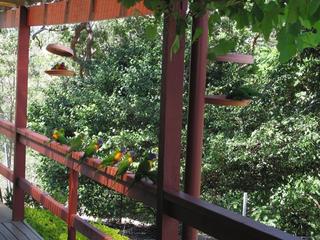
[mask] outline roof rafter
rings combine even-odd
[[[28,16],[27,21],[29,26],[39,26],[52,25],[67,24],[83,22],[104,20],[135,16],[140,16],[152,14],[152,12],[145,7],[142,2],[129,9],[124,8],[117,0],[62,0],[62,1],[51,3],[32,6],[28,8]],[[0,14],[0,28],[13,28],[17,26],[18,9],[11,9]]]

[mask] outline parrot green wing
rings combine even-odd
[[[111,154],[106,157],[102,159],[101,165],[106,167],[107,166],[112,166],[114,162],[114,154]]]
[[[80,151],[82,147],[83,143],[84,136],[83,135],[83,134],[78,134],[80,135],[76,136],[69,141],[70,151]]]
[[[116,176],[116,179],[120,179],[125,173],[128,169],[130,165],[129,161],[126,159],[125,159],[120,162],[115,176]]]

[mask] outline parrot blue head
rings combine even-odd
[[[157,158],[157,155],[153,153],[149,153],[147,157],[148,160],[152,160]]]
[[[132,149],[131,151],[129,151],[130,156],[133,158],[137,155],[136,154]]]
[[[103,144],[103,139],[101,138],[99,138],[97,142],[97,144],[101,147]]]
[[[122,147],[120,151],[123,155],[124,154],[127,152],[127,148],[126,147]]]

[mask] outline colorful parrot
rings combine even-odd
[[[78,134],[78,135],[74,137],[69,140],[70,152],[75,151],[81,151],[83,144],[84,139],[84,135],[85,134],[82,133]]]
[[[140,163],[136,172],[134,180],[132,183],[132,185],[133,185],[141,180],[142,178],[147,177],[148,177],[153,181],[154,177],[150,174],[155,161],[156,161],[157,157],[157,155],[152,153],[150,153],[147,158],[140,162]]]
[[[118,180],[124,175],[131,165],[134,160],[135,156],[135,152],[134,151],[130,151],[126,153],[123,159],[119,162],[117,171],[115,175],[116,180]]]
[[[126,148],[121,148],[121,150],[116,150],[111,154],[104,158],[101,163],[101,166],[105,167],[110,166],[112,166],[117,163],[120,162],[124,155],[126,154],[127,150]]]
[[[229,94],[228,94],[226,98],[229,99],[241,100],[246,99],[252,99],[252,98],[257,96],[261,96],[261,94],[255,89],[251,86],[247,85],[245,85],[235,88],[233,88]]]
[[[84,154],[80,160],[80,162],[84,161],[85,159],[93,156],[101,147],[103,143],[103,140],[101,139],[97,139],[95,140],[94,140],[90,143],[88,144],[84,150]]]
[[[54,129],[53,133],[52,134],[52,139],[62,144],[67,144],[68,142],[65,136],[65,130],[62,128],[58,129]]]

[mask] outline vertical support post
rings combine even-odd
[[[19,29],[18,41],[17,62],[16,106],[15,119],[15,128],[25,128],[27,123],[27,104],[28,82],[28,75],[29,53],[30,32],[30,28],[27,24],[27,9],[24,7],[20,7],[18,11],[19,11],[18,29]],[[20,143],[17,136],[15,140],[14,161],[14,178],[13,201],[13,221],[20,221],[24,219],[24,191],[18,186],[18,182],[19,178],[25,178],[26,147]]]
[[[194,35],[197,28],[201,28],[203,32],[200,38],[192,44],[191,61],[191,69],[189,97],[189,110],[188,123],[187,146],[187,151],[185,175],[185,192],[195,197],[200,197],[201,181],[201,169],[202,157],[203,137],[204,117],[205,97],[206,75],[208,44],[208,17],[207,13],[202,16],[194,17],[192,31]],[[197,230],[185,225],[183,227],[183,239],[189,240],[193,240],[197,239]]]
[[[180,43],[180,48],[177,54],[171,54],[171,47],[176,37],[176,21],[174,17],[167,14],[164,18],[163,47],[162,75],[161,92],[160,123],[159,163],[158,170],[157,217],[158,235],[158,239],[167,240],[175,240],[179,239],[179,222],[176,220],[164,214],[164,208],[163,201],[164,191],[168,190],[173,191],[179,191],[180,175],[181,141],[181,135],[183,112],[183,93],[184,71],[184,60],[185,36],[181,36]],[[185,16],[187,5],[187,0],[179,0],[176,4],[175,8],[181,17]]]
[[[248,196],[247,192],[244,192],[243,197],[243,201],[242,216],[244,216],[244,218],[247,214],[247,210]]]
[[[68,206],[68,240],[76,240],[76,229],[72,226],[73,224],[72,220],[73,218],[71,217],[77,213],[78,199],[78,184],[79,174],[78,172],[71,169],[69,169],[69,187]]]

